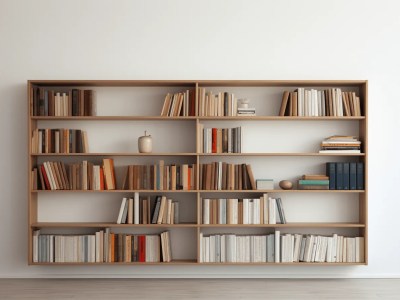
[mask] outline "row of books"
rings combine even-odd
[[[237,104],[237,99],[233,93],[223,92],[215,93],[215,94],[211,91],[206,91],[206,88],[198,87],[198,100],[197,107],[198,105],[197,114],[199,116],[237,116],[238,105]]]
[[[256,185],[251,167],[251,165],[247,164],[231,164],[223,162],[213,162],[215,163],[204,164],[200,164],[199,169],[200,188],[204,190],[256,190]]]
[[[342,92],[340,88],[334,88],[323,90],[317,90],[315,89],[307,90],[303,88],[298,88],[295,92],[284,91],[279,114],[281,116],[362,116],[361,109],[360,99],[355,92]]]
[[[335,263],[346,262],[351,263],[364,262],[364,237],[346,237],[335,234],[331,236],[292,234],[281,234],[279,230],[274,233],[265,235],[248,235],[222,234],[204,235],[200,232],[200,262],[231,263],[229,262],[250,263],[260,263],[264,262],[275,263],[314,262],[322,262]]]
[[[95,234],[81,235],[41,234],[40,229],[33,232],[33,262],[58,263],[92,263],[115,262],[170,262],[172,259],[169,231],[160,234],[144,235],[131,235],[118,233],[112,233],[108,227],[107,229],[96,232]]]
[[[359,141],[356,137],[350,136],[339,136],[335,135],[337,136],[332,136],[325,139],[321,142],[321,149],[318,153],[361,153],[361,141]]]
[[[165,161],[161,160],[156,165],[132,165],[128,166],[123,183],[122,189],[137,190],[191,190],[195,189],[196,183],[196,177],[197,173],[196,168],[196,164],[183,164],[179,165],[175,164],[169,165],[165,165]]]
[[[365,187],[364,182],[364,162],[327,162],[326,165],[326,175],[329,176],[329,189],[334,190],[364,190]]]
[[[32,133],[31,143],[32,149],[32,153],[88,153],[88,143],[87,132],[82,130],[70,129],[35,129]]]
[[[128,198],[124,197],[121,202],[119,213],[117,219],[117,224],[179,224],[179,202],[169,199],[165,196],[156,196],[154,200],[151,200],[150,196],[140,199],[139,194],[136,191],[133,198]]]
[[[31,112],[33,116],[96,116],[96,107],[95,94],[93,90],[74,89],[63,92],[57,92],[53,90],[48,90],[42,87],[31,87]]]
[[[242,127],[230,128],[204,128],[203,124],[199,124],[200,136],[200,140],[199,146],[200,150],[204,153],[242,153]]]
[[[175,117],[178,116],[195,116],[196,103],[195,100],[195,90],[186,90],[185,92],[177,93],[173,94],[169,93],[166,95],[161,113],[161,116]]]
[[[87,161],[83,161],[80,163],[71,164],[67,165],[60,161],[53,162],[47,161],[32,169],[32,189],[35,190],[112,190],[116,189],[116,184],[113,159],[103,159],[101,166]]]
[[[281,198],[276,198],[268,197],[268,193],[258,198],[250,199],[209,199],[207,198],[202,200],[202,223],[205,224],[276,224],[278,223],[285,224],[286,220]]]

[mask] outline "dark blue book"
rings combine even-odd
[[[344,163],[338,162],[336,164],[336,189],[339,190],[343,190],[343,164]]]
[[[327,164],[326,162],[326,174],[329,178],[329,189],[331,190],[335,190],[336,188],[336,163],[332,162],[328,162]]]
[[[349,190],[349,186],[350,182],[349,180],[350,172],[349,167],[350,169],[349,163],[343,163],[343,189],[345,190]]]
[[[357,163],[355,162],[351,162],[350,165],[349,186],[350,190],[356,190],[357,188]]]
[[[360,190],[364,190],[364,163],[360,162],[358,162],[357,165],[357,172],[356,170],[357,176],[357,189]]]

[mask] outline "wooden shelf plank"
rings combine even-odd
[[[364,116],[356,117],[326,117],[328,116],[320,117],[308,117],[286,116],[237,116],[215,117],[208,117],[204,116],[194,117],[175,117],[153,116],[66,116],[62,117],[50,116],[30,116],[30,120],[53,121],[59,120],[68,121],[75,121],[79,120],[84,121],[132,121],[184,121],[192,120],[209,121],[238,120],[255,121],[341,121],[364,120],[365,118]]]
[[[32,193],[131,193],[135,192],[142,193],[196,193],[199,191],[195,190],[31,190]]]
[[[69,156],[146,156],[144,157],[151,156],[197,156],[197,154],[195,153],[177,153],[179,152],[171,153],[166,152],[158,153],[135,153],[131,152],[121,153],[110,153],[112,152],[107,153],[103,153],[99,152],[100,153],[32,153],[31,156],[38,156],[36,157],[45,156],[62,156],[60,157]]]
[[[122,228],[166,228],[164,227],[173,228],[196,228],[200,226],[195,223],[166,224],[118,224],[111,222],[52,222],[37,222],[32,224],[31,223],[31,227],[36,228],[99,228],[103,227]]]
[[[43,262],[37,263],[30,262],[29,265],[36,266],[55,266],[59,265],[68,266],[75,266],[79,265],[90,266],[108,265],[121,266],[126,266],[139,265],[143,266],[160,265],[166,266],[167,265],[197,265],[220,266],[224,265],[247,266],[274,266],[272,265],[281,266],[345,266],[357,266],[368,265],[364,262],[358,263],[346,263],[308,262],[269,263],[265,262],[260,263],[242,262],[221,263],[211,262],[197,262],[194,260],[175,260],[170,262],[108,262],[86,263],[73,262],[61,263],[47,263]]]
[[[203,228],[221,228],[228,227],[233,228],[237,227],[244,228],[255,228],[259,227],[274,228],[364,228],[366,224],[352,223],[328,223],[306,222],[302,223],[298,223],[276,224],[206,224],[198,225]]]
[[[66,117],[44,116],[33,116],[29,117],[33,120],[50,121],[55,121],[59,120],[68,121],[108,121],[162,121],[186,121],[190,120],[194,121],[198,118],[194,117],[174,117],[152,116],[72,116]]]
[[[273,190],[199,190],[200,193],[363,193],[366,191],[362,190],[287,190],[275,189]]]
[[[364,156],[366,155],[363,153],[302,153],[287,153],[283,152],[269,153],[213,153],[185,153],[187,152],[179,153],[178,152],[172,153],[165,152],[157,153],[138,153],[128,152],[124,153],[120,152],[112,153],[113,152],[105,153],[98,152],[100,153],[31,153],[31,156],[35,157],[46,156],[62,156],[60,157],[69,156],[205,156],[203,157],[212,156],[236,156],[240,157],[253,156],[267,157],[268,156],[291,156],[295,157],[298,156],[302,157],[307,156]]]

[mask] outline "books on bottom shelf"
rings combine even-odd
[[[174,201],[164,196],[156,196],[155,199],[151,199],[150,196],[140,199],[139,195],[136,191],[133,198],[127,198],[125,197],[122,199],[117,219],[117,224],[179,224],[179,202]]]
[[[286,224],[286,220],[281,198],[276,198],[268,197],[268,193],[258,198],[250,199],[202,199],[202,224],[280,224]]]
[[[159,234],[143,235],[145,234],[133,235],[117,233],[111,233],[109,228],[99,231],[94,234],[80,235],[41,234],[39,229],[33,232],[33,263],[81,263],[124,262],[170,262],[172,259],[170,236],[168,231]]]
[[[335,234],[331,236],[316,235],[288,234],[283,234],[279,231],[275,231],[274,233],[262,235],[211,234],[207,236],[200,232],[200,262],[233,263],[261,263],[265,262],[276,263],[310,262],[345,263],[362,263],[365,261],[364,252],[364,237],[346,237]]]

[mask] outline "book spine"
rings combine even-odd
[[[343,163],[338,162],[337,164],[336,162],[336,189],[339,190],[343,190]]]
[[[352,190],[356,190],[357,188],[357,163],[353,162],[348,165],[350,165],[349,168],[350,168],[349,173],[349,189]]]
[[[357,189],[360,190],[364,190],[364,163],[360,162],[358,162],[357,165],[357,169],[356,173],[357,179]]]
[[[330,162],[326,163],[326,175],[329,176],[329,189],[331,190],[335,190],[336,188],[336,164],[333,162]]]
[[[349,163],[343,163],[343,189],[345,190],[349,190],[350,181],[349,176],[350,178],[350,168]]]

